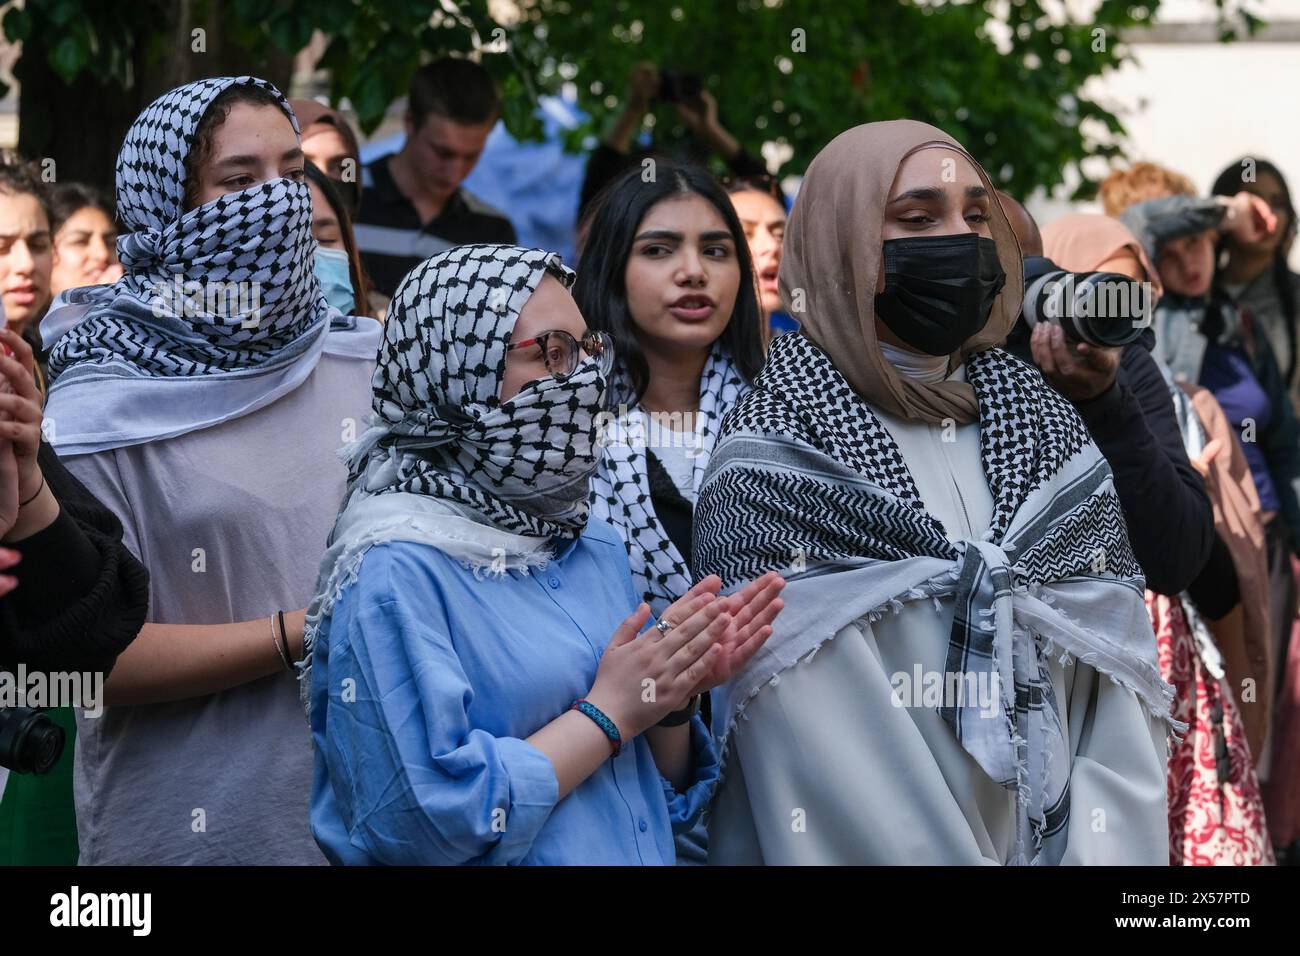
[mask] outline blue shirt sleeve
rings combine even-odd
[[[694,772],[692,781],[684,792],[679,793],[668,779],[660,775],[661,782],[668,807],[669,818],[674,835],[688,832],[694,827],[711,799],[719,777],[719,763],[716,747],[709,731],[700,715],[696,714],[690,722],[692,761]]]
[[[351,844],[385,864],[510,864],[522,860],[558,801],[558,783],[550,759],[522,738],[498,737],[470,726],[467,711],[474,694],[450,638],[431,623],[439,620],[437,591],[395,596],[377,548],[366,556],[372,567],[338,599],[331,629],[323,758]]]

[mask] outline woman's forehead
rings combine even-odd
[[[914,189],[935,187],[943,189],[953,187],[963,192],[969,187],[984,185],[979,174],[968,158],[961,152],[952,148],[928,147],[917,150],[906,156],[900,164],[891,189],[890,197]]]
[[[522,308],[514,328],[514,339],[528,338],[540,332],[560,329],[579,337],[585,330],[585,324],[570,293],[559,280],[546,273]]]
[[[282,151],[296,149],[300,142],[287,115],[277,106],[238,102],[231,105],[224,122],[215,129],[213,136],[213,158],[218,159],[234,154],[240,155],[269,151]]]
[[[786,219],[786,210],[776,198],[765,192],[749,189],[730,194],[733,205],[742,221],[748,220],[756,222]]]
[[[645,213],[637,232],[661,229],[671,229],[684,232],[702,231],[717,228],[726,229],[726,222],[720,211],[705,197],[692,192],[687,194],[675,194],[658,201]]]

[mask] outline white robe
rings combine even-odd
[[[996,784],[964,749],[934,706],[896,706],[915,671],[944,673],[954,605],[949,598],[908,604],[871,624],[863,619],[843,627],[812,656],[787,669],[750,701],[733,730],[709,825],[710,864],[1003,864],[1013,855],[1016,823],[1015,793]],[[1167,865],[1166,730],[1133,693],[1081,663],[1052,661],[1051,676],[1073,758],[1068,846],[1062,863]],[[941,521],[950,539],[979,538],[991,521],[993,499],[981,466],[978,423],[947,428],[907,421],[876,411],[898,444],[928,511]]]

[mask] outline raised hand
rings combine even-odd
[[[1224,225],[1225,229],[1234,233],[1246,242],[1258,242],[1275,231],[1277,227],[1277,217],[1263,198],[1243,190],[1228,201],[1228,217]]]
[[[595,681],[586,698],[614,721],[625,741],[637,736],[671,712],[680,709],[711,672],[723,650],[720,644],[732,626],[729,600],[716,597],[721,582],[715,578],[700,584],[666,611],[661,620],[671,624],[664,633],[655,627],[638,636],[650,616],[650,607],[644,603],[620,625],[603,654]]]
[[[20,559],[19,552],[6,548],[0,547],[0,598],[14,589],[18,586],[18,579],[12,575],[3,573],[18,564]]]
[[[732,616],[731,625],[719,641],[720,651],[708,673],[693,690],[691,694],[700,694],[726,682],[742,669],[773,633],[772,624],[785,605],[779,595],[787,583],[777,571],[771,571],[751,582],[738,592],[722,600],[729,602]]]
[[[27,500],[39,490],[42,478],[37,459],[41,435],[42,408],[32,372],[33,357],[31,348],[21,336],[7,328],[0,328],[0,378],[6,387],[0,387],[0,441],[11,443],[18,475],[18,492],[21,500]]]
[[[17,521],[20,497],[18,491],[18,471],[12,443],[0,437],[0,538],[4,537]],[[5,593],[3,589],[0,594]]]

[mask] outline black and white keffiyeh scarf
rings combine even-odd
[[[940,523],[925,510],[910,471],[890,433],[821,350],[799,334],[777,338],[755,387],[728,415],[697,505],[694,545],[697,574],[718,573],[730,589],[773,568],[787,573],[786,605],[774,635],[730,685],[717,705],[727,736],[751,697],[846,626],[926,598],[951,598],[955,605],[946,669],[1000,689],[1000,706],[992,719],[973,696],[939,711],[965,749],[995,781],[1018,794],[1017,862],[1045,862],[1059,862],[1067,834],[1071,756],[1048,670],[1053,655],[1081,660],[1137,694],[1152,714],[1171,723],[1172,690],[1158,674],[1155,642],[1143,600],[1143,577],[1134,559],[1110,471],[1071,405],[1045,384],[1037,370],[994,348],[969,357],[965,372],[979,399],[982,465],[995,501],[990,528],[981,540],[950,541]]]
[[[532,382],[506,403],[498,399],[508,348],[518,314],[546,274],[570,287],[574,275],[554,253],[512,246],[477,244],[457,247],[417,265],[400,284],[390,305],[373,382],[375,425],[347,452],[351,486],[370,494],[404,492],[444,499],[478,515],[499,530],[532,537],[573,539],[580,536],[587,522],[589,481],[599,453],[597,431],[608,384],[595,361],[587,360],[563,382],[549,377]]]
[[[603,430],[604,452],[597,472],[592,478],[591,513],[620,529],[628,552],[635,587],[657,615],[691,588],[694,582],[688,562],[667,535],[654,513],[646,455],[650,435],[648,413],[639,407],[627,373],[620,368],[612,386],[613,418]],[[724,417],[748,387],[726,348],[715,342],[701,375],[696,429],[680,432],[689,443],[686,451],[692,462],[693,492],[700,489]]]
[[[339,453],[349,469],[348,487],[322,562],[315,593],[306,614],[300,697],[310,717],[311,663],[318,634],[345,589],[356,579],[367,551],[377,544],[401,540],[435,547],[476,575],[526,572],[546,566],[557,543],[578,538],[587,524],[589,480],[598,460],[598,421],[607,390],[606,376],[590,358],[562,382],[549,376],[529,383],[507,402],[498,399],[508,350],[521,309],[547,274],[570,288],[574,275],[554,253],[505,245],[458,246],[420,264],[401,282],[390,304],[373,383],[372,427]]]
[[[206,79],[172,90],[148,106],[129,129],[117,160],[117,213],[129,231],[117,240],[124,276],[114,284],[70,289],[51,308],[76,314],[70,322],[51,314],[51,323],[73,326],[55,344],[48,362],[53,382],[47,416],[52,442],[61,453],[83,453],[172,436],[224,421],[264,406],[301,383],[326,347],[332,315],[313,272],[312,208],[307,184],[276,178],[184,210],[186,163],[201,118],[217,95],[235,85],[255,86],[272,94],[298,132],[288,101],[269,82],[248,76]],[[339,332],[359,332],[360,343],[336,344],[335,353],[372,360],[379,329],[340,317]]]

